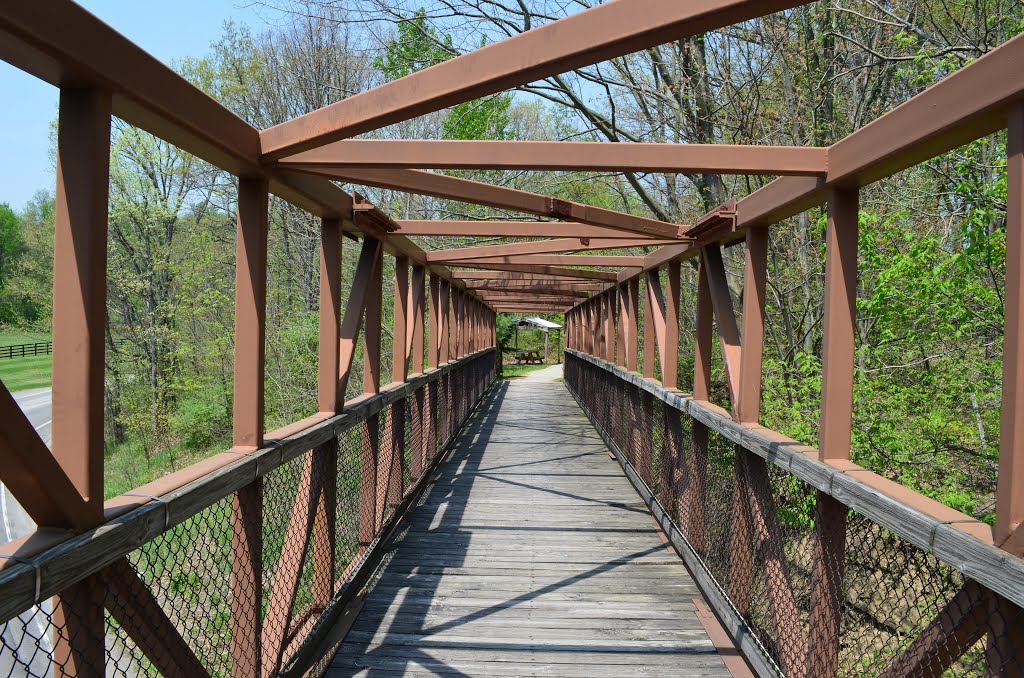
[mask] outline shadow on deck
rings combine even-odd
[[[407,514],[330,668],[329,676],[441,675],[446,676],[682,676],[722,676],[747,674],[746,667],[723,633],[677,554],[665,545],[649,512],[601,439],[562,384],[527,380],[499,383],[480,406],[449,459],[437,470],[419,504]]]

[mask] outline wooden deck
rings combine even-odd
[[[433,487],[409,514],[328,673],[329,677],[420,675],[467,676],[724,676],[731,675],[701,622],[701,595],[677,555],[665,547],[646,508],[562,383],[521,380],[499,384],[475,416],[453,455],[435,474]]]

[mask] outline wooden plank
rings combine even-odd
[[[555,649],[564,656],[578,656],[593,669],[586,675],[615,675],[622,656],[629,655],[632,666],[673,667],[674,675],[684,675],[691,669],[711,675],[729,674],[696,614],[693,600],[701,594],[676,554],[666,549],[648,512],[587,421],[559,384],[512,382],[501,399],[484,408],[488,415],[458,447],[420,504],[404,519],[401,539],[387,546],[387,561],[335,661],[350,668],[366,656],[400,658],[405,651],[463,653],[467,661],[487,664],[522,660],[540,666]],[[710,663],[693,664],[697,658],[714,660]]]

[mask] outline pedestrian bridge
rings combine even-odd
[[[0,481],[34,522],[34,533],[0,544],[0,676],[143,676],[263,678],[306,675],[769,676],[1024,676],[1024,77],[1024,36],[1018,35],[828,147],[364,138],[386,127],[572,71],[776,14],[773,32],[803,0],[610,0],[299,116],[259,130],[70,0],[0,3],[0,59],[60,89],[54,228],[52,445],[44,442],[7,388],[0,383]],[[861,190],[928,159],[1005,129],[1006,167],[1006,207],[986,228],[1005,230],[1004,334],[989,337],[1003,353],[998,475],[993,526],[856,464],[852,448]],[[232,440],[229,449],[119,496],[105,497],[104,411],[111,125],[115,117],[195,156],[232,187],[235,220]],[[824,251],[821,316],[810,320],[822,391],[815,448],[760,425],[770,233],[780,222],[820,208],[825,233],[805,251]],[[268,234],[302,211],[320,219],[317,382],[315,415],[273,431],[265,426]],[[690,225],[428,171],[452,169],[731,176],[732,195]],[[564,316],[563,380],[501,381],[500,313]],[[483,206],[479,220],[397,220],[346,186],[354,185]],[[527,239],[465,247],[464,237]],[[686,322],[694,341],[681,356],[680,326]],[[714,127],[707,142],[733,133]]]

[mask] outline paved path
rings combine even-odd
[[[52,649],[45,618],[35,612],[40,608],[32,608],[0,627],[4,642],[0,646],[0,676],[10,676],[24,675],[24,665],[28,665],[32,675],[47,675],[49,668],[48,654]],[[44,388],[17,392],[13,395],[24,413],[45,443],[49,446],[51,439],[51,388]],[[26,535],[35,530],[35,524],[4,485],[0,482],[0,542],[6,542]],[[44,613],[50,614],[50,601],[45,601],[41,606]],[[18,661],[7,648],[18,648]],[[26,629],[33,640],[29,641],[24,636]]]
[[[664,546],[644,505],[564,386],[550,381],[562,374],[558,365],[542,378],[518,379],[500,384],[476,414],[453,456],[435,474],[434,483],[391,545],[385,566],[333,662],[329,676],[441,675],[446,676],[725,676],[730,675],[694,611],[701,596],[677,555]]]
[[[51,406],[52,390],[47,388],[16,392],[12,394],[31,424],[45,443],[49,446],[51,439]],[[0,482],[0,543],[24,536],[35,530],[35,525],[7,489]]]

